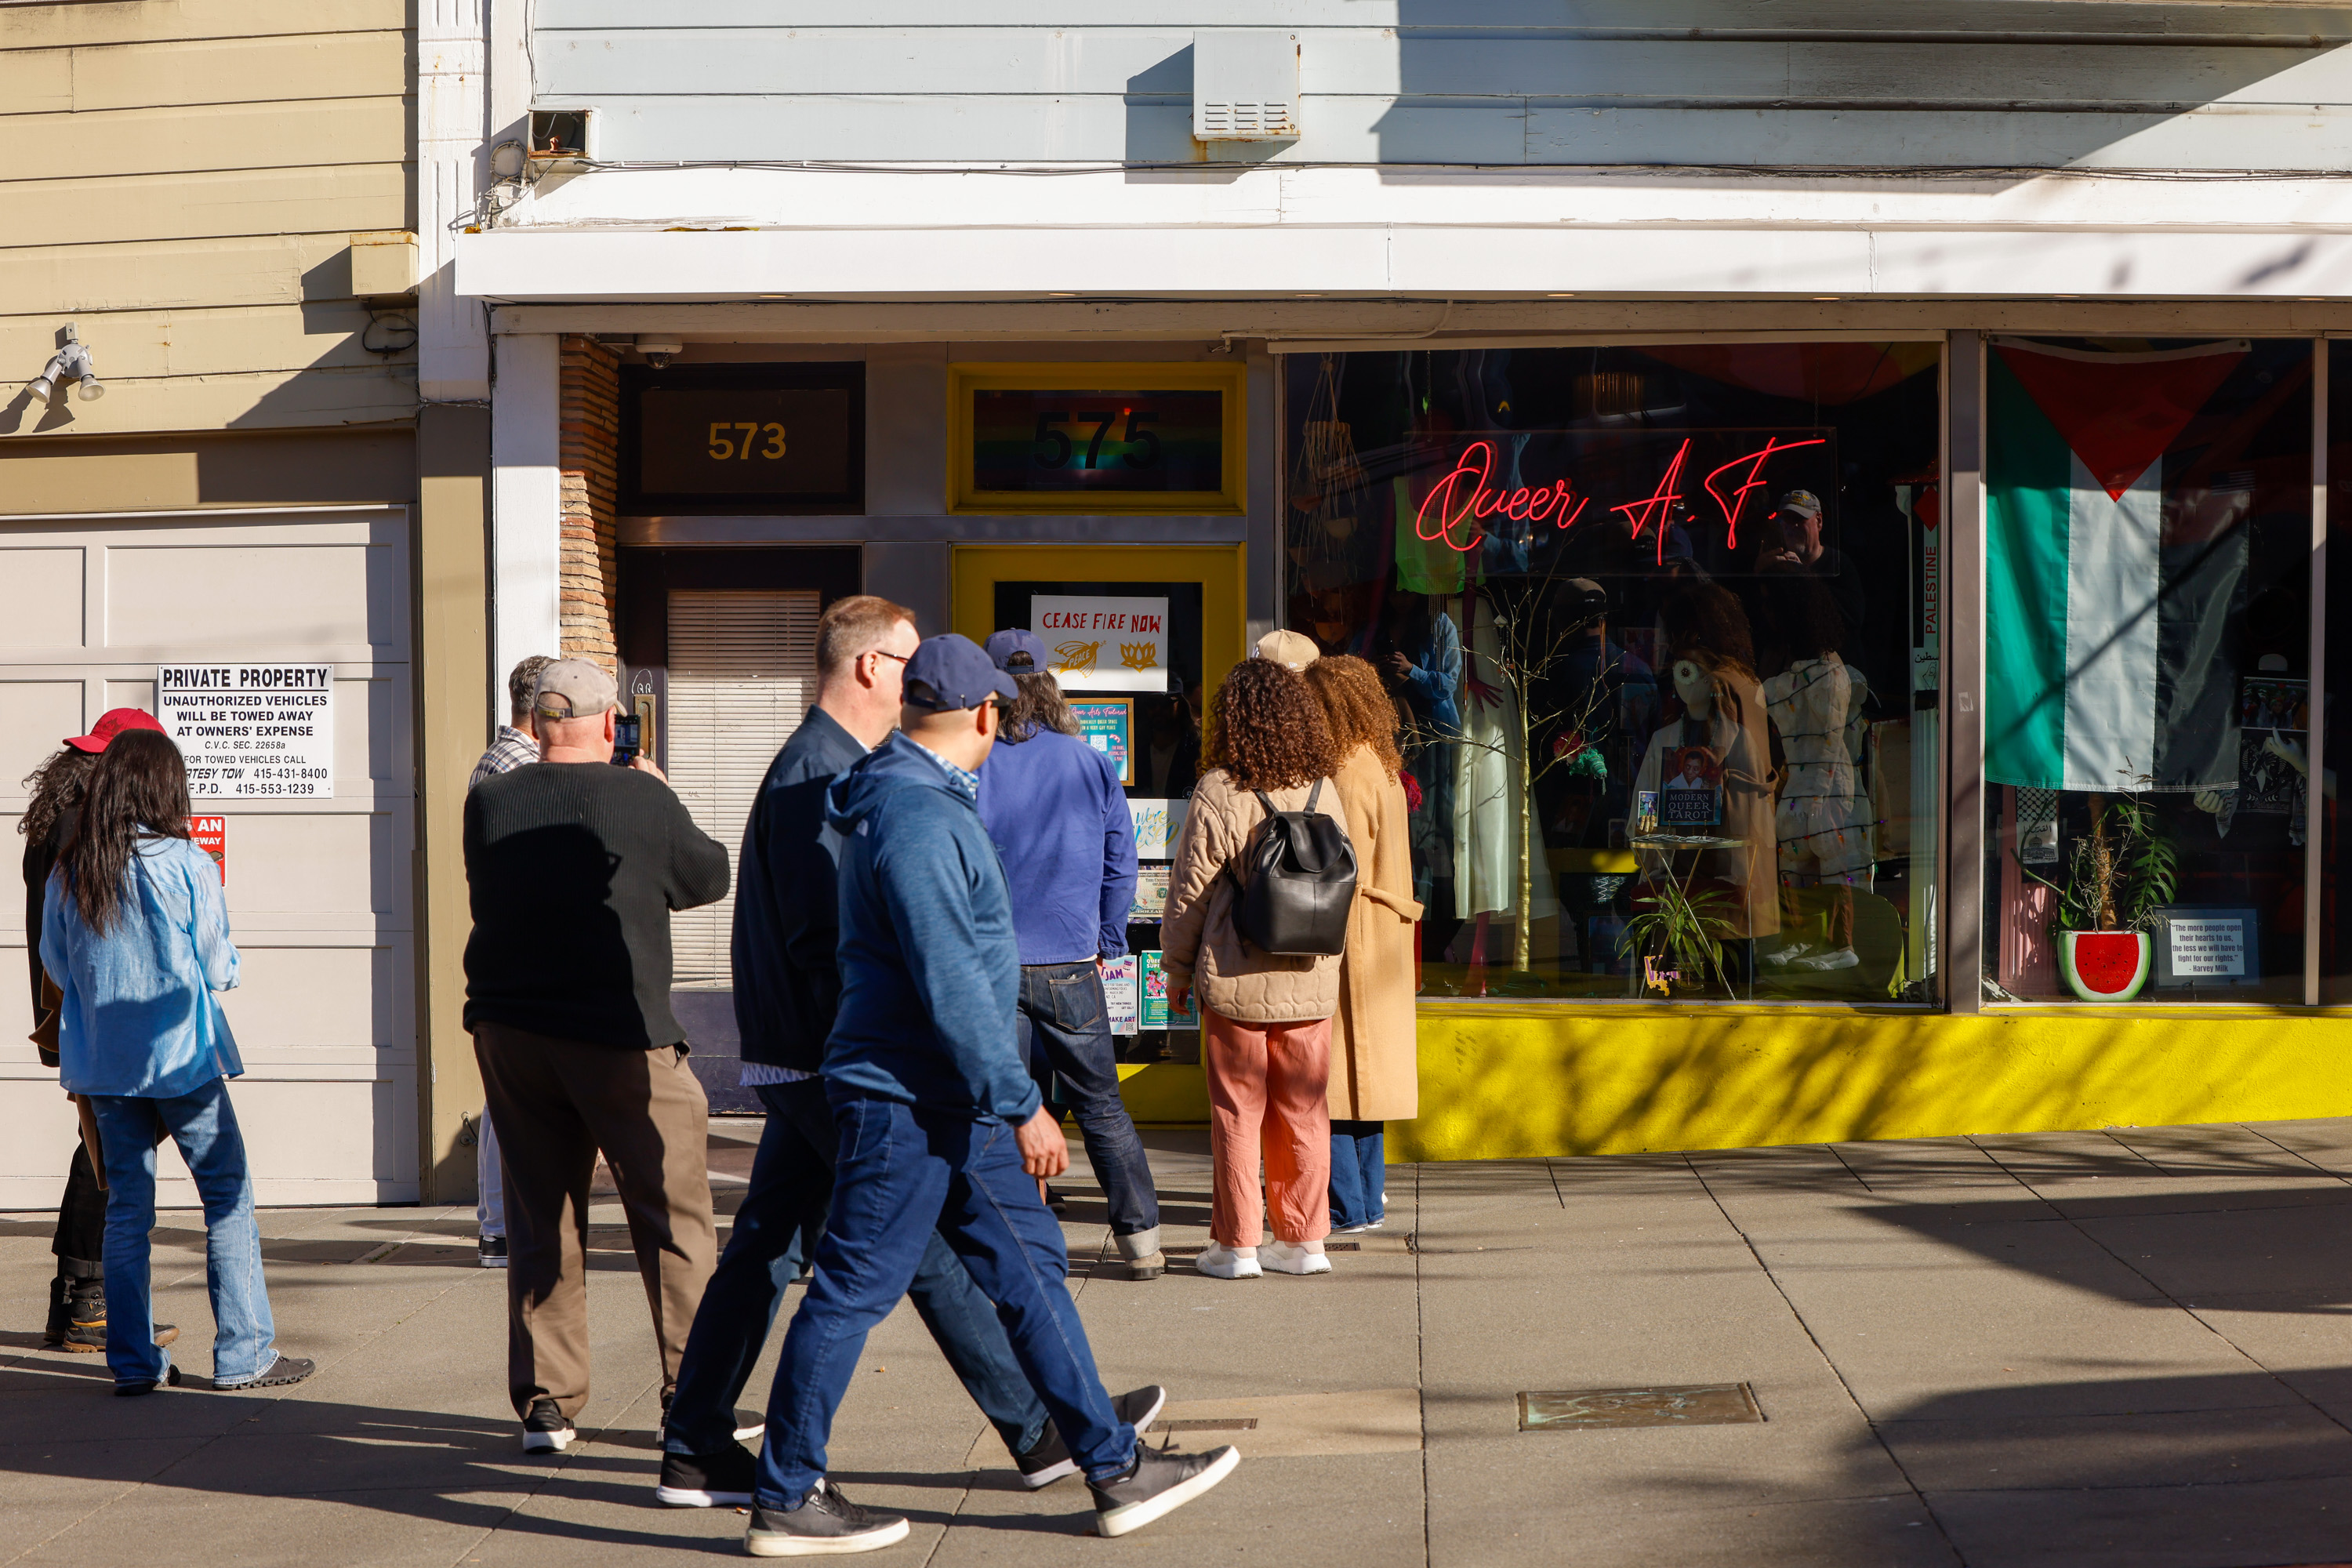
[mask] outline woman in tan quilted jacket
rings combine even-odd
[[[1335,776],[1358,866],[1355,903],[1351,907],[1331,1042],[1328,1102],[1332,1121],[1331,1220],[1339,1235],[1378,1229],[1384,1222],[1384,1126],[1417,1116],[1414,932],[1423,910],[1413,897],[1407,801],[1401,779],[1403,763],[1396,744],[1397,712],[1374,667],[1358,657],[1331,655],[1310,664],[1304,673],[1344,754]]]
[[[1329,1271],[1322,1242],[1328,1231],[1330,1022],[1339,1002],[1339,957],[1267,954],[1239,934],[1234,919],[1249,848],[1265,815],[1261,791],[1277,811],[1315,810],[1346,826],[1333,774],[1339,758],[1322,711],[1300,675],[1267,658],[1251,658],[1230,670],[1214,702],[1198,783],[1173,851],[1171,894],[1163,922],[1163,960],[1174,1007],[1196,993],[1202,1005],[1214,1183],[1210,1246],[1197,1260],[1199,1271],[1221,1279],[1259,1278],[1265,1266],[1298,1276]],[[1262,1152],[1274,1239],[1263,1246],[1258,1169]]]

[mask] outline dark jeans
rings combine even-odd
[[[1160,1217],[1153,1181],[1139,1138],[1119,1095],[1116,1056],[1099,972],[1092,960],[1071,963],[1023,966],[1017,1018],[1020,1045],[1033,1076],[1051,1099],[1051,1077],[1058,1076],[1074,1105],[1089,1164],[1106,1193],[1113,1234],[1125,1237],[1158,1228]]]
[[[838,1134],[821,1079],[755,1088],[769,1114],[744,1197],[688,1338],[667,1424],[666,1447],[671,1452],[691,1455],[720,1451],[733,1441],[733,1410],[766,1341],[785,1288],[815,1249],[834,1189]],[[906,1292],[965,1388],[1015,1457],[1034,1446],[1049,1417],[1023,1373],[993,1307],[934,1228]]]
[[[1384,1121],[1332,1121],[1331,1126],[1330,1221],[1334,1229],[1370,1223],[1385,1217]]]
[[[1105,1480],[1133,1462],[1138,1436],[1113,1410],[1066,1283],[1067,1262],[1061,1230],[1021,1163],[1013,1128],[996,1119],[933,1111],[835,1089],[831,1100],[841,1132],[834,1198],[806,1294],[789,1327],[770,1401],[754,1501],[768,1509],[797,1509],[825,1469],[830,1426],[869,1333],[905,1293],[930,1242],[943,1235],[996,1310],[1030,1384],[1041,1394],[1072,1455],[1091,1479]]]

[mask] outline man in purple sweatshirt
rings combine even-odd
[[[1156,1279],[1164,1270],[1156,1192],[1141,1142],[1118,1093],[1118,1078],[1099,963],[1127,953],[1126,930],[1138,875],[1131,816],[1115,767],[1084,742],[1046,665],[1045,645],[1029,631],[1010,628],[991,636],[985,648],[997,668],[1012,677],[1019,692],[998,745],[980,773],[979,814],[1002,858],[1010,887],[1021,966],[1018,1019],[1023,1050],[1042,1089],[1056,1075],[1073,1099],[1088,1160],[1108,1197],[1114,1239],[1132,1279]]]

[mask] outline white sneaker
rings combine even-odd
[[[1330,1234],[1334,1236],[1349,1236],[1368,1233],[1379,1227],[1381,1221],[1372,1221],[1335,1227]]]
[[[1803,955],[1811,951],[1812,943],[1801,942],[1786,943],[1775,950],[1759,954],[1762,963],[1774,967],[1785,967],[1792,962],[1803,962]]]
[[[1840,948],[1796,959],[1797,967],[1820,972],[1842,970],[1859,966],[1859,957],[1849,948]]]
[[[1258,1248],[1264,1266],[1290,1275],[1306,1276],[1332,1272],[1328,1257],[1320,1251],[1308,1251],[1304,1246],[1294,1246],[1274,1237]]]
[[[1195,1268],[1200,1273],[1213,1278],[1227,1279],[1256,1279],[1262,1277],[1263,1270],[1256,1256],[1243,1257],[1234,1249],[1213,1241],[1195,1259]]]

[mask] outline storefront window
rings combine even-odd
[[[1986,1000],[2300,1002],[2302,994],[2309,670],[2311,346],[2307,341],[1991,340],[1986,353],[1985,826]]]
[[[2347,844],[2339,826],[2336,782],[2352,733],[2335,721],[2344,711],[2352,675],[2352,626],[2330,625],[2325,645],[2324,739],[2322,778],[2321,942],[2319,945],[2319,1001],[2335,1005],[2352,1004],[2352,924],[2337,910],[2346,874],[2340,861]],[[2352,342],[2329,342],[2326,605],[2352,604]]]
[[[1296,355],[1286,363],[1287,622],[1329,653],[1365,657],[1387,678],[1404,732],[1423,996],[1931,1001],[1937,768],[1939,344],[1833,342]]]

